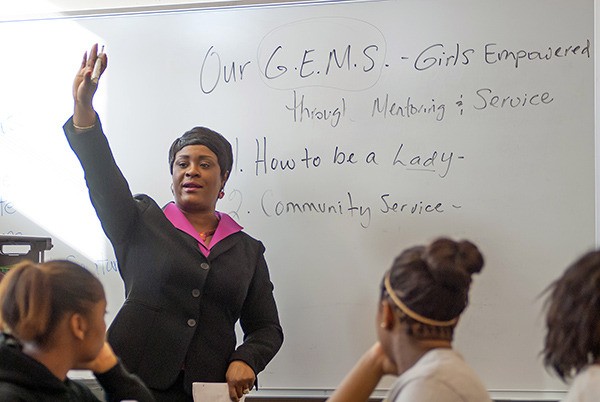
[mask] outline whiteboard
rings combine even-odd
[[[71,82],[82,55],[94,41],[106,45],[110,63],[95,102],[114,153],[134,192],[148,193],[162,205],[170,200],[167,151],[172,140],[194,125],[206,125],[224,134],[234,145],[234,169],[218,208],[233,215],[251,235],[264,241],[285,337],[283,348],[259,378],[264,396],[327,395],[375,339],[375,315],[380,277],[403,248],[443,235],[474,240],[487,258],[483,273],[474,280],[470,305],[459,326],[455,344],[497,398],[555,399],[566,387],[544,371],[539,354],[543,340],[543,319],[538,295],[574,258],[594,245],[594,26],[592,1],[397,0],[162,12],[0,23],[0,109],[0,234],[50,235],[55,245],[46,258],[72,258],[98,273],[108,291],[110,321],[123,301],[123,290],[112,252],[90,205],[81,170],[66,143],[60,127],[72,112]],[[388,379],[379,384],[382,394],[392,381]]]

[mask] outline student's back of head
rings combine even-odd
[[[586,376],[592,376],[588,384],[600,384],[600,251],[592,251],[584,255],[567,268],[561,277],[551,284],[547,290],[548,296],[546,303],[546,322],[547,330],[543,353],[545,365],[552,370],[564,381],[585,372]],[[595,400],[600,400],[600,385],[596,385],[594,392]],[[578,383],[583,383],[583,379]],[[578,392],[583,390],[573,390]]]
[[[452,340],[454,329],[459,317],[468,304],[471,275],[482,270],[484,262],[482,255],[474,244],[465,240],[457,242],[448,238],[440,238],[427,245],[411,247],[402,252],[394,261],[392,266],[382,281],[382,300],[388,297],[401,312],[401,320],[408,322],[411,335],[421,338],[434,338]]]
[[[0,329],[11,334],[21,342],[32,342],[42,347],[48,346],[57,325],[66,314],[75,313],[88,317],[94,305],[105,299],[103,287],[100,281],[91,273],[84,268],[72,262],[64,260],[59,260],[41,264],[36,264],[28,262],[21,263],[12,268],[0,283]]]

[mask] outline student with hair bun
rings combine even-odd
[[[543,353],[545,365],[556,373],[565,382],[572,380],[571,388],[563,402],[596,402],[600,400],[600,250],[587,253],[567,268],[563,275],[548,287],[549,296],[546,302],[546,321],[547,331]]]
[[[481,271],[484,264],[483,257],[475,245],[468,241],[457,242],[447,238],[440,238],[426,246],[416,246],[405,250],[396,258],[390,270],[386,272],[382,280],[380,302],[376,317],[378,340],[361,358],[328,401],[333,402],[363,402],[367,401],[382,377],[389,374],[398,376],[385,400],[389,402],[492,402],[480,379],[457,352],[452,349],[453,334],[460,316],[468,304],[468,296],[472,275]]]
[[[106,326],[104,320],[106,305],[105,295],[101,282],[91,273],[84,268],[70,261],[57,260],[41,264],[23,262],[14,266],[0,283],[0,369],[0,402],[31,401],[57,402],[61,401],[96,402],[100,401],[85,385],[69,379],[66,374],[72,369],[84,369],[91,370],[104,390],[107,402],[127,400],[142,402],[154,401],[152,394],[138,378],[125,370],[105,340]]]

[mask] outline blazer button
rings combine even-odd
[[[204,262],[200,264],[200,267],[205,270],[208,270],[209,268],[209,264],[205,262]]]
[[[189,319],[187,322],[188,326],[193,327],[196,325],[196,320],[192,319]]]
[[[195,299],[196,298],[200,296],[200,290],[198,289],[193,289],[192,291],[192,295]]]

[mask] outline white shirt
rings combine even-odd
[[[424,355],[409,369],[396,380],[385,401],[390,402],[492,402],[481,380],[458,353],[451,349],[439,348],[431,350]]]
[[[595,364],[587,367],[580,371],[575,377],[572,383],[569,391],[563,402],[596,402],[600,401],[600,364]]]

